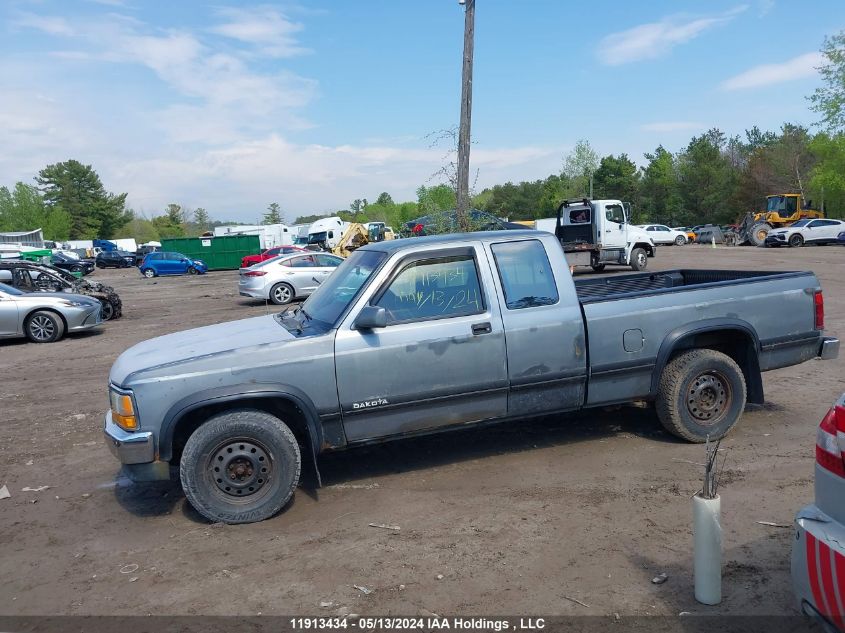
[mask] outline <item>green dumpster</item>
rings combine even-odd
[[[42,263],[44,257],[50,258],[53,252],[49,249],[37,249],[39,250],[22,251],[20,257],[22,260],[39,263]],[[46,262],[49,263],[49,258]]]
[[[181,253],[192,259],[199,259],[206,263],[210,270],[234,270],[240,268],[242,258],[248,255],[257,254],[261,252],[259,237],[255,235],[237,235],[233,236],[201,237],[195,238],[171,238],[161,239],[162,251]]]

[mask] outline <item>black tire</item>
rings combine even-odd
[[[35,311],[27,317],[24,326],[24,330],[28,339],[32,342],[37,343],[49,343],[57,341],[63,337],[65,329],[63,320],[55,313],[47,310]]]
[[[80,272],[79,273],[83,272],[83,268],[79,266],[72,266],[69,272],[76,273]]]
[[[670,433],[682,439],[695,443],[705,442],[708,437],[713,441],[728,434],[740,420],[746,403],[746,385],[742,370],[730,357],[718,351],[707,349],[694,349],[680,354],[667,364],[661,375],[656,403],[657,414],[664,428]]]
[[[598,272],[602,272],[606,267],[606,264],[602,263],[600,264],[594,264],[591,266],[594,271],[598,273]]]
[[[800,234],[796,233],[791,235],[788,241],[790,247],[800,247],[804,245],[804,239]]]
[[[110,301],[103,299],[105,300],[101,300],[101,321],[108,321],[114,318],[114,307]]]
[[[188,274],[193,275],[197,275],[198,273],[197,269],[193,267],[189,267],[188,270]]]
[[[685,237],[680,235],[675,238],[674,243],[675,245],[680,246],[684,245],[687,241]]]
[[[636,248],[631,252],[630,261],[631,268],[635,271],[641,271],[646,269],[647,265],[647,254],[645,250],[641,248]]]
[[[187,499],[198,512],[211,521],[232,524],[257,522],[271,517],[280,511],[292,496],[298,484],[301,471],[301,456],[298,443],[288,426],[279,419],[265,412],[249,409],[240,409],[215,415],[197,429],[188,439],[180,461],[180,478]]]
[[[270,301],[276,305],[285,305],[291,303],[295,297],[295,293],[293,289],[289,284],[283,283],[276,283],[271,289],[269,293]]]
[[[760,221],[752,225],[748,232],[749,241],[754,245],[758,247],[761,247],[765,245],[765,240],[768,234],[768,232],[772,230],[772,226],[769,223]]]

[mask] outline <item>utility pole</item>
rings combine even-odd
[[[466,231],[470,229],[469,216],[469,164],[471,136],[472,82],[473,68],[474,34],[475,0],[459,0],[459,4],[465,5],[465,16],[463,58],[461,107],[458,146],[457,184],[457,223],[461,230]]]

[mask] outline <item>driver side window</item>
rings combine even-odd
[[[385,308],[388,314],[388,324],[479,314],[485,310],[474,258],[470,254],[413,261],[405,265],[374,305]]]
[[[606,219],[611,222],[622,224],[625,222],[625,216],[623,207],[620,205],[608,205],[605,212],[606,214]]]

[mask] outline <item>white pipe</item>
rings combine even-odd
[[[718,495],[712,499],[706,499],[696,494],[693,498],[694,571],[695,597],[697,601],[709,605],[715,605],[721,603],[721,555],[722,533],[720,518],[720,499]]]

